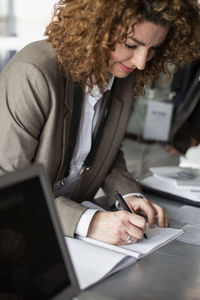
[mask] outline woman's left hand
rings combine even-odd
[[[167,213],[165,209],[159,205],[151,201],[146,198],[141,198],[137,196],[132,195],[125,198],[124,199],[128,205],[131,210],[136,213],[138,213],[146,217],[150,227],[154,227],[155,222],[157,217],[157,222],[159,227],[168,227],[169,223],[168,217]]]

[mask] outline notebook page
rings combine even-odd
[[[88,243],[112,250],[126,255],[134,257],[137,259],[151,253],[161,247],[183,234],[183,230],[181,229],[165,228],[161,228],[156,226],[153,228],[148,228],[148,225],[145,231],[147,235],[148,238],[146,239],[141,240],[136,243],[122,246],[117,246],[105,243],[91,238],[86,238],[80,237],[78,238]]]
[[[140,253],[139,258],[151,253],[156,250],[183,234],[183,230],[181,229],[167,228],[161,228],[157,226],[153,227],[155,228],[149,228],[147,225],[146,232],[148,239],[144,239],[134,244],[130,244],[125,246],[120,247],[125,248],[135,252]]]

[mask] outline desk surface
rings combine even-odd
[[[103,299],[138,300],[142,299],[159,300],[175,300],[200,300],[200,246],[188,244],[178,241],[174,241],[160,249],[136,262],[136,263],[106,279],[89,289],[89,291],[96,295],[94,299]],[[162,202],[164,200],[153,196],[153,200],[159,203],[161,200],[164,207],[175,207],[180,206],[183,204],[170,202]]]

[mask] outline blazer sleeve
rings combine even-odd
[[[34,159],[40,136],[49,107],[49,94],[46,81],[39,69],[32,64],[20,61],[17,61],[6,68],[2,72],[0,80],[0,108],[0,174],[22,168],[34,161]]]
[[[42,131],[47,119],[51,103],[49,92],[48,84],[43,74],[39,68],[30,63],[22,61],[17,61],[6,67],[2,72],[0,79],[0,108],[0,175],[23,168],[28,165],[35,162],[35,158],[39,144]],[[55,203],[63,230],[64,234],[73,237],[77,223],[81,215],[86,208],[66,197],[60,197],[55,199]]]

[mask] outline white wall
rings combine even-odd
[[[33,39],[42,38],[45,30],[45,28],[48,24],[50,20],[51,14],[52,16],[53,7],[56,1],[57,0],[15,0],[15,10],[17,18],[16,27],[16,32],[19,37],[25,37],[23,38]]]
[[[13,50],[18,51],[27,44],[33,41],[44,38],[44,33],[45,29],[49,22],[53,11],[53,7],[57,0],[14,0],[14,11],[16,18],[16,27],[15,29],[16,37],[10,37],[0,36],[0,52],[4,51]],[[3,16],[6,14],[7,2],[9,0],[0,0],[0,15]]]

